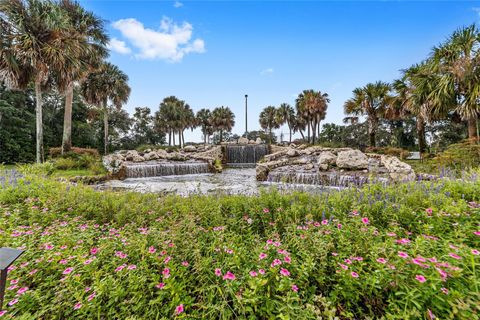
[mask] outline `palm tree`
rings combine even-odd
[[[220,144],[223,140],[223,132],[226,131],[230,132],[235,124],[235,116],[233,112],[232,112],[229,107],[220,106],[222,107],[215,108],[212,112],[212,126],[214,130],[220,132]]]
[[[367,115],[369,137],[370,141],[370,146],[375,147],[376,143],[376,133],[380,119],[382,118],[388,106],[393,102],[390,94],[391,86],[387,83],[379,81],[375,83],[370,83],[363,87],[354,89],[353,92],[353,97],[345,102],[344,107],[344,111],[347,115],[356,116]]]
[[[208,137],[212,134],[213,134],[211,122],[211,113],[209,109],[203,108],[197,112],[196,117],[198,125],[201,127],[201,130],[204,137],[204,145],[208,144],[207,143],[207,137]]]
[[[260,114],[259,117],[259,122],[262,129],[266,130],[268,135],[269,144],[271,143],[272,129],[281,127],[280,126],[278,121],[277,110],[274,106],[267,106],[269,107],[264,108]]]
[[[174,96],[170,96],[163,99],[163,100],[160,104],[159,111],[157,111],[155,116],[156,122],[156,127],[165,133],[169,134],[169,146],[172,146],[172,137],[174,146],[175,144],[175,130],[177,129],[178,117],[178,107],[179,99]]]
[[[289,142],[291,143],[292,134],[293,126],[294,128],[295,114],[295,110],[287,103],[282,103],[278,109],[277,110],[277,121],[280,125],[287,124],[289,129]]]
[[[70,22],[67,16],[60,6],[51,1],[39,0],[0,0],[0,26],[1,30],[0,57],[0,79],[10,87],[21,89],[25,89],[30,82],[34,83],[36,102],[36,161],[41,162],[43,157],[42,93],[52,72],[60,70],[69,63],[72,57],[77,57],[82,48],[77,40],[73,38]]]
[[[108,52],[105,46],[108,40],[103,24],[103,21],[92,13],[85,10],[78,3],[67,0],[62,0],[59,4],[69,19],[71,32],[71,39],[78,41],[82,49],[76,52],[77,56],[71,58],[55,74],[56,82],[60,91],[65,93],[65,105],[64,122],[62,144],[62,153],[67,152],[71,149],[72,113],[73,92],[75,82],[81,83],[90,73],[100,66],[102,61],[107,57]]]
[[[432,93],[434,113],[437,108],[443,109],[448,106],[453,109],[461,115],[463,119],[467,121],[469,138],[474,139],[478,139],[478,128],[477,124],[480,111],[480,105],[478,102],[480,98],[480,70],[479,66],[480,52],[480,32],[474,24],[455,31],[444,43],[433,49],[432,58],[434,69],[439,75],[439,81],[438,85]]]
[[[101,107],[103,109],[104,119],[104,154],[108,154],[108,102],[110,101],[117,109],[121,109],[122,105],[128,101],[131,89],[128,84],[128,76],[116,66],[105,61],[102,66],[96,71],[88,75],[82,86],[82,92],[83,96],[88,103]]]
[[[306,122],[308,133],[308,141],[314,143],[315,143],[315,138],[317,133],[320,129],[320,124],[321,120],[325,119],[327,109],[329,101],[328,94],[319,91],[309,90],[305,90],[301,93],[300,93],[296,100],[296,104],[297,112]],[[310,140],[310,128],[312,131],[312,140]]]

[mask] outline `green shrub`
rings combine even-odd
[[[387,147],[367,147],[365,151],[365,152],[370,153],[372,153],[383,154],[397,157],[402,160],[407,158],[409,157],[411,152],[407,150],[401,148]]]
[[[85,155],[89,155],[93,157],[99,157],[99,154],[97,149],[88,148],[84,148],[72,147],[70,152],[66,153],[68,154]],[[55,158],[60,156],[64,156],[61,153],[61,147],[54,147],[49,149],[49,154],[50,158]]]

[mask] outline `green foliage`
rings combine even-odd
[[[72,147],[72,149],[68,153],[63,156],[66,157],[76,157],[76,155],[89,155],[93,157],[99,157],[99,154],[97,149],[85,148]],[[49,154],[51,158],[62,156],[61,153],[61,147],[55,147],[49,149]]]
[[[395,318],[401,319],[426,318],[429,311],[439,319],[477,319],[479,312],[479,257],[480,183],[476,178],[478,171],[462,180],[403,184],[394,186],[369,185],[364,188],[325,193],[317,196],[300,193],[285,195],[270,191],[257,196],[159,197],[153,194],[100,192],[81,185],[75,186],[32,176],[0,189],[0,240],[5,246],[26,248],[26,252],[15,264],[16,268],[10,271],[6,302],[19,301],[6,308],[7,314],[19,318],[73,319],[78,318],[173,318],[177,306],[183,305],[184,311],[177,318],[200,319],[307,319],[330,318],[358,319]],[[18,293],[19,288],[28,288],[24,293]]]
[[[464,170],[470,168],[478,167],[480,164],[480,145],[476,143],[467,140],[461,143],[449,145],[446,150],[435,157],[433,161],[442,167],[447,167],[459,171]]]
[[[385,154],[386,155],[395,156],[403,160],[410,156],[410,151],[399,148],[387,147],[367,147],[365,150],[366,152],[371,153]]]

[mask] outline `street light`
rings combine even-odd
[[[24,251],[15,249],[7,248],[0,248],[0,273],[1,271],[0,278],[0,311],[3,307],[3,303],[5,292],[8,268]]]
[[[247,113],[248,115],[247,107],[248,103],[247,105],[248,94],[245,94],[245,137],[247,137],[248,130],[247,127]]]

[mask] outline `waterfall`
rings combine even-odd
[[[180,175],[195,174],[209,173],[209,167],[207,163],[201,162],[156,162],[152,163],[133,164],[126,166],[126,178],[138,178],[160,176]]]
[[[255,164],[268,153],[268,146],[264,144],[250,144],[246,145],[226,145],[226,157],[228,165],[232,164],[235,166],[242,166],[242,164]]]
[[[268,175],[267,182],[281,183],[300,184],[318,185],[336,187],[350,187],[355,186],[359,187],[368,182],[369,180],[367,176],[363,175],[351,175],[333,172],[329,173],[301,172],[291,172],[271,171]]]

